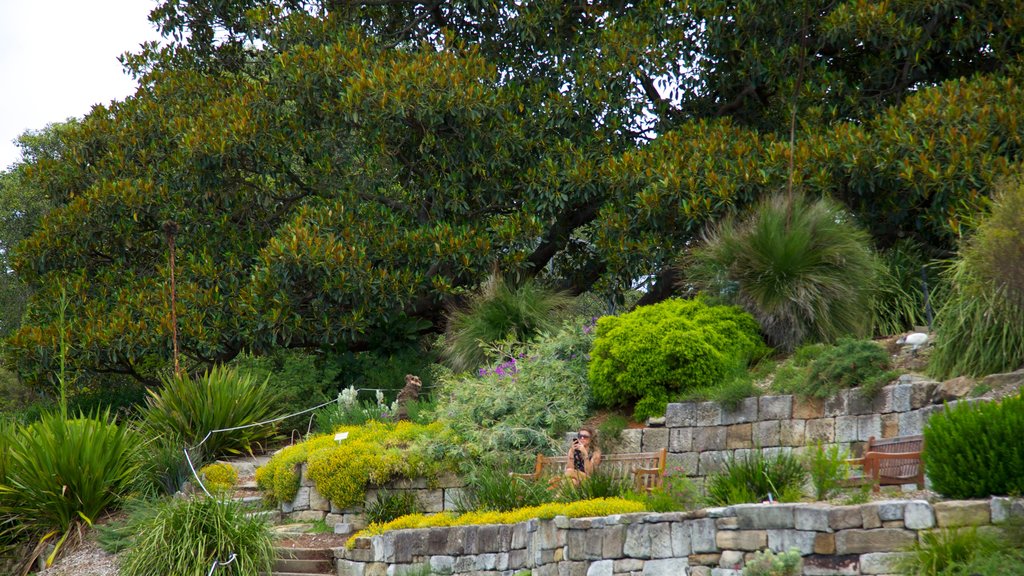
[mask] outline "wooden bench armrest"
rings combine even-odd
[[[864,456],[860,458],[853,458],[844,460],[846,463],[852,466],[863,466],[865,460]]]
[[[875,459],[915,459],[920,458],[922,452],[917,451],[913,452],[901,452],[897,453],[875,452],[870,452],[865,455],[864,459],[870,458]]]
[[[536,480],[536,477],[534,473],[523,473],[509,472],[510,477],[518,478],[526,480]]]

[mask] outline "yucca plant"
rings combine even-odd
[[[839,204],[827,198],[812,199],[799,195],[778,195],[763,202],[744,220],[729,219],[709,235],[706,244],[694,253],[693,262],[687,262],[685,276],[707,294],[741,306],[757,319],[769,345],[790,352],[804,342],[819,341],[831,342],[845,335],[866,336],[870,334],[872,289],[882,266],[871,248],[868,234],[856,226]]]
[[[108,411],[67,419],[56,413],[45,413],[40,420],[10,436],[6,477],[0,485],[0,516],[15,519],[19,531],[46,539],[58,537],[58,545],[73,526],[80,522],[90,522],[117,505],[134,486],[138,465],[137,451],[140,444],[138,436],[126,427],[110,421]]]
[[[451,309],[448,317],[444,343],[444,358],[451,368],[457,372],[475,369],[489,361],[487,349],[492,344],[509,339],[519,342],[527,342],[542,333],[557,329],[562,315],[572,303],[571,297],[544,287],[532,280],[528,280],[516,287],[510,286],[499,274],[492,274],[465,306]]]
[[[270,573],[274,556],[272,537],[268,525],[259,517],[246,515],[249,510],[229,500],[213,498],[163,499],[153,504],[153,513],[142,517],[134,528],[136,535],[132,546],[124,553],[119,572],[122,576],[206,576],[215,561],[226,562],[235,554],[235,559],[231,565],[233,574],[247,574]]]
[[[144,429],[153,435],[181,438],[194,445],[206,438],[202,448],[208,458],[215,459],[223,456],[250,452],[254,444],[272,439],[277,435],[276,427],[268,425],[245,428],[206,435],[212,431],[239,427],[270,420],[277,416],[275,394],[267,379],[259,380],[252,376],[223,366],[215,367],[198,379],[182,376],[166,379],[158,392],[151,391],[143,415]]]

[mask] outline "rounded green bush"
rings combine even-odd
[[[589,376],[595,400],[606,407],[635,403],[634,417],[644,418],[662,413],[671,395],[686,389],[714,385],[723,379],[735,365],[748,363],[749,359],[767,351],[758,333],[758,325],[752,316],[736,307],[728,306],[709,306],[701,298],[691,300],[673,299],[650,306],[644,306],[624,315],[603,317],[598,320],[596,338],[591,354]]]
[[[1024,493],[1024,425],[1024,398],[1019,394],[996,403],[981,402],[976,404],[960,403],[932,416],[925,427],[925,449],[922,456],[927,473],[936,491],[950,498],[963,499]]]

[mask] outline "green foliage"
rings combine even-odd
[[[247,376],[257,382],[267,382],[275,397],[274,411],[281,414],[292,413],[325,402],[334,395],[336,388],[335,380],[341,368],[331,365],[321,357],[299,351],[276,350],[272,353],[264,356],[241,355],[229,364],[240,374]],[[286,430],[290,428],[300,428],[305,431],[309,416],[300,416],[284,422],[281,426]]]
[[[869,235],[851,223],[851,216],[837,203],[828,199],[813,200],[801,195],[776,195],[759,204],[745,220],[726,219],[694,255],[696,265],[687,269],[688,276],[709,294],[741,306],[757,319],[769,345],[790,352],[805,342],[831,342],[846,335],[869,336],[871,292],[881,268],[871,248]]]
[[[502,468],[481,467],[474,469],[467,477],[466,486],[455,506],[460,512],[481,511],[511,511],[522,507],[537,506],[552,501],[554,496],[549,490],[545,482],[535,482],[509,474]]]
[[[1017,369],[1024,361],[1024,331],[1019,330],[1019,319],[1024,311],[1024,236],[1021,232],[1024,216],[1024,179],[1019,177],[1003,186],[990,214],[982,219],[975,234],[961,250],[959,259],[947,269],[946,277],[951,285],[951,294],[936,316],[935,343],[928,370],[936,377],[944,379],[960,375],[980,376]]]
[[[384,402],[384,394],[380,393],[380,399],[372,402],[357,400],[358,394],[353,387],[339,394],[338,401],[320,409],[315,413],[316,429],[323,433],[329,433],[342,426],[361,426],[373,421],[387,421],[391,415],[391,407]]]
[[[97,520],[102,513],[115,508],[134,486],[138,465],[139,438],[125,426],[111,422],[108,413],[95,413],[66,420],[56,413],[47,413],[39,421],[7,434],[6,476],[0,483],[0,517],[14,517],[19,529],[38,536],[53,530],[64,534],[77,522]]]
[[[376,401],[375,394],[376,390],[383,390],[387,404],[394,401],[399,391],[405,386],[405,374],[411,374],[419,376],[422,384],[421,398],[429,395],[430,390],[435,386],[433,362],[434,355],[417,347],[404,347],[393,352],[386,349],[354,353],[347,352],[332,359],[332,365],[337,368],[338,374],[335,380],[338,389],[354,388],[361,391],[359,397],[360,401]]]
[[[305,441],[285,448],[276,453],[267,464],[257,469],[256,480],[266,499],[272,502],[287,502],[293,499],[299,487],[297,465],[306,462],[308,475],[322,494],[338,507],[345,507],[363,502],[367,486],[380,486],[394,478],[435,478],[443,472],[451,470],[458,465],[453,456],[454,436],[440,423],[423,426],[404,421],[395,424],[371,422],[364,426],[339,428],[337,432],[348,434],[342,441],[335,440],[335,434],[313,436]]]
[[[743,365],[738,365],[719,383],[710,387],[691,389],[683,394],[682,398],[688,400],[709,400],[717,402],[727,409],[733,410],[746,398],[760,396],[763,392],[755,383],[753,374]]]
[[[849,465],[846,460],[850,457],[847,451],[837,444],[830,445],[826,448],[820,442],[805,453],[804,462],[810,476],[816,500],[825,500],[838,491],[844,482],[849,476]]]
[[[928,282],[929,302],[933,309],[939,309],[943,291],[936,268],[926,257],[924,248],[910,241],[903,240],[880,254],[884,268],[878,276],[871,308],[875,335],[882,336],[901,334],[915,327],[928,325],[922,274],[922,269]]]
[[[537,453],[561,453],[564,433],[578,428],[584,421],[590,401],[590,388],[587,381],[587,360],[593,336],[583,323],[569,322],[562,329],[520,349],[502,354],[510,359],[489,369],[480,369],[477,374],[445,375],[441,377],[442,387],[438,396],[437,418],[448,422],[463,441],[467,459],[494,466],[509,466],[515,469],[524,469],[532,464]]]
[[[477,292],[470,298],[465,307],[452,309],[448,318],[444,344],[444,356],[449,366],[456,372],[476,369],[486,363],[502,359],[487,355],[491,346],[501,341],[528,342],[543,333],[558,329],[561,313],[567,310],[572,301],[567,295],[550,290],[531,280],[526,281],[517,286],[510,286],[503,277],[493,273]]]
[[[602,448],[606,449],[610,446],[614,445],[621,437],[622,432],[628,427],[629,422],[627,418],[618,414],[612,414],[600,422],[597,429],[598,438]]]
[[[793,374],[783,374],[783,380],[776,385],[786,391],[808,397],[827,398],[846,388],[860,387],[861,394],[867,398],[873,397],[879,390],[897,375],[889,370],[890,362],[888,354],[882,346],[870,340],[841,339],[836,345],[822,350],[807,366],[804,378],[800,378],[801,370],[795,370]]]
[[[929,418],[924,430],[926,449],[922,456],[927,474],[931,480],[934,490],[950,498],[964,499],[1024,493],[1024,447],[1019,440],[1024,432],[1024,398],[1019,394],[996,403],[975,403],[961,402]]]
[[[741,572],[742,576],[799,576],[802,572],[802,558],[798,549],[791,549],[787,551],[776,554],[769,550],[755,552],[751,560],[747,562]]]
[[[710,306],[700,299],[687,300],[673,299],[651,306],[643,306],[623,316],[599,318],[589,369],[589,375],[595,400],[603,406],[616,406],[635,401],[634,418],[640,419],[664,413],[669,395],[690,388],[715,385],[725,378],[731,368],[765,352],[753,318],[737,308],[724,306]]]
[[[122,556],[119,573],[128,576],[158,576],[170,574],[185,576],[206,576],[214,561],[227,562],[232,553],[237,554],[232,570],[240,574],[254,574],[271,571],[274,556],[272,536],[266,522],[260,517],[247,515],[247,510],[230,501],[212,498],[191,499],[162,499],[152,504],[154,508],[152,514],[138,519],[134,543]]]
[[[640,493],[630,492],[623,497],[642,502],[647,510],[660,513],[691,510],[697,508],[700,498],[699,492],[692,482],[687,478],[681,467],[677,467],[672,470],[666,472],[661,485],[646,493]]]
[[[377,491],[375,500],[367,505],[365,511],[365,515],[367,523],[386,523],[404,515],[420,513],[423,511],[416,498],[414,493],[407,491],[400,491],[394,492],[382,489]]]
[[[177,436],[150,436],[143,431],[146,438],[139,456],[140,468],[138,479],[140,492],[157,496],[172,495],[180,490],[193,474],[183,451],[189,443]],[[190,454],[194,466],[202,466],[202,451],[191,450]]]
[[[970,561],[961,567],[956,567],[949,576],[956,576],[964,574],[971,575],[977,574],[981,575],[1024,576],[1024,549],[1008,549],[1004,548],[987,554],[975,554]]]
[[[203,376],[194,380],[187,376],[167,378],[158,393],[151,391],[143,414],[144,428],[151,434],[185,439],[190,446],[197,445],[210,431],[237,427],[270,420],[277,416],[275,395],[267,380],[259,381],[250,375],[240,373],[234,369],[222,366],[212,368]],[[202,447],[205,455],[211,459],[226,455],[251,452],[253,444],[265,442],[275,437],[276,429],[272,426],[258,426],[211,434]]]
[[[202,467],[199,471],[199,475],[207,489],[212,492],[225,492],[229,491],[237,484],[238,478],[238,474],[234,467],[228,463],[216,462]]]
[[[607,498],[621,498],[626,497],[633,487],[632,477],[617,477],[610,474],[605,474],[598,469],[584,478],[577,485],[567,481],[561,485],[558,496],[558,500],[567,502]]]
[[[709,503],[715,506],[760,502],[770,499],[783,502],[799,500],[807,472],[797,458],[789,452],[777,451],[772,455],[766,455],[764,450],[754,449],[741,458],[732,457],[725,462],[723,471],[714,474],[709,477],[706,489]]]
[[[965,564],[970,564],[973,560],[993,556],[1005,545],[999,538],[971,527],[963,529],[945,529],[923,532],[918,540],[909,548],[909,554],[901,559],[898,564],[901,573],[911,576],[951,576],[972,574],[963,570]],[[986,575],[994,572],[981,572]]]
[[[123,503],[122,510],[125,514],[106,522],[94,525],[97,542],[103,550],[110,554],[117,554],[132,547],[138,535],[138,529],[143,525],[152,521],[159,508],[153,500],[130,498]]]

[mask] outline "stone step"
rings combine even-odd
[[[335,572],[332,571],[320,573],[299,573],[281,572],[275,571],[268,574],[263,572],[259,573],[259,576],[336,576]]]
[[[325,559],[299,559],[279,558],[274,562],[274,573],[320,574],[332,572],[333,567],[333,561]]]
[[[275,555],[277,558],[288,559],[320,560],[329,560],[333,558],[333,551],[329,548],[275,548]]]

